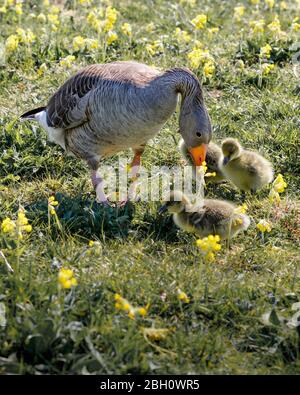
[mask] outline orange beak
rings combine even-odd
[[[207,151],[207,144],[203,144],[200,146],[194,147],[189,149],[189,151],[193,159],[195,165],[200,167],[205,160]]]

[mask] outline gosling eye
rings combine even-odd
[[[202,135],[201,132],[196,132],[196,136],[199,137],[203,136]]]

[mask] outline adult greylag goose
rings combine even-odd
[[[206,162],[208,170],[207,171],[211,173],[215,172],[217,174],[213,177],[209,177],[208,182],[217,183],[224,181],[225,177],[220,168],[220,162],[223,158],[223,154],[221,148],[216,144],[211,141],[207,146],[206,158]],[[180,139],[179,144],[179,149],[182,155],[185,159],[188,164],[193,166],[193,178],[196,179],[196,169],[194,165],[194,161],[192,159],[189,151],[183,139]]]
[[[248,191],[254,192],[259,189],[268,184],[273,180],[273,169],[270,162],[256,152],[243,149],[240,143],[236,139],[228,138],[222,142],[222,149],[224,157],[220,162],[220,167],[225,176],[244,193]]]
[[[203,93],[200,83],[194,74],[186,68],[173,68],[165,71],[161,71],[143,64],[131,61],[122,61],[105,64],[89,65],[67,80],[50,99],[47,105],[27,112],[21,116],[22,120],[33,119],[38,121],[43,128],[47,131],[49,140],[60,145],[68,152],[86,161],[91,170],[92,182],[95,189],[98,201],[107,202],[103,187],[103,181],[98,173],[101,160],[126,149],[133,148],[134,156],[132,163],[132,178],[137,174],[141,156],[149,139],[153,138],[176,109],[178,95],[182,97],[179,119],[179,127],[181,135],[193,158],[196,165],[200,165],[205,159],[206,147],[210,140],[212,135],[210,119],[204,103]]]
[[[182,192],[178,191],[171,192],[169,200],[159,209],[159,214],[167,211],[173,214],[174,223],[180,228],[190,233],[194,233],[198,236],[203,237],[210,235],[219,235],[221,239],[229,239],[235,236],[242,231],[247,229],[250,224],[250,218],[246,215],[239,212],[234,205],[226,201],[210,199],[204,199],[203,206],[199,208],[194,209],[189,200]]]

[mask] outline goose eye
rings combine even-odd
[[[196,136],[199,137],[203,136],[202,135],[200,132],[196,132]]]

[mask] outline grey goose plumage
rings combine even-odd
[[[92,179],[99,199],[105,199],[102,188],[102,180],[96,173],[102,159],[129,148],[133,149],[135,153],[133,164],[137,169],[140,162],[140,157],[149,139],[153,138],[176,109],[179,93],[182,98],[179,120],[180,132],[188,148],[193,149],[193,155],[195,162],[201,162],[205,156],[204,148],[211,138],[211,130],[210,119],[204,103],[201,85],[193,73],[186,68],[174,68],[163,72],[143,64],[129,61],[98,64],[87,66],[65,82],[51,98],[45,108],[30,111],[22,115],[20,119],[37,119],[48,133],[49,140],[58,143],[67,151],[87,162],[92,171]]]

